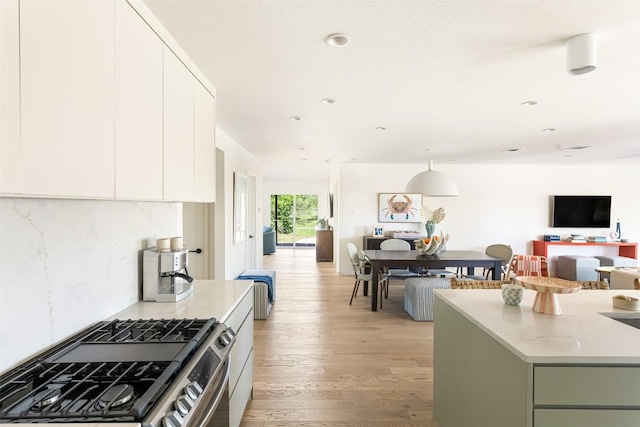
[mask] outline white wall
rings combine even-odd
[[[623,236],[637,243],[640,237],[640,199],[637,192],[640,187],[640,170],[632,166],[601,167],[587,166],[513,166],[437,165],[434,169],[449,174],[458,185],[460,196],[451,198],[425,198],[424,203],[429,208],[445,207],[447,217],[435,228],[451,235],[447,249],[483,250],[488,245],[494,243],[509,243],[516,253],[532,253],[532,241],[541,238],[543,234],[560,234],[581,233],[585,235],[608,235],[615,226],[615,218],[620,218]],[[335,236],[339,273],[353,274],[344,246],[350,241],[362,248],[362,235],[370,235],[372,226],[377,224],[378,192],[402,192],[410,178],[424,168],[417,165],[342,165],[339,176],[339,233]],[[576,195],[612,195],[612,227],[608,229],[554,229],[550,227],[550,197],[555,194]],[[384,224],[387,229],[418,229],[419,224]]]
[[[155,238],[180,235],[182,228],[181,205],[176,203],[108,201],[0,198],[0,372],[89,325],[102,320],[138,301],[141,290],[141,262],[142,250],[155,245]]]
[[[256,177],[256,194],[255,198],[256,220],[255,228],[257,231],[254,236],[256,251],[256,268],[262,268],[262,231],[263,206],[259,203],[263,198],[263,179],[262,164],[252,155],[221,129],[216,128],[216,147],[224,152],[224,195],[217,194],[217,199],[224,197],[225,213],[224,217],[225,229],[224,243],[225,253],[225,265],[224,278],[229,279],[235,278],[248,268],[248,240],[234,245],[233,238],[233,172],[239,172],[246,175],[252,175]]]

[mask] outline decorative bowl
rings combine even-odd
[[[437,254],[441,252],[446,248],[446,244],[449,238],[449,235],[443,236],[442,231],[439,236],[435,235],[430,238],[426,238],[414,240],[416,250],[422,254],[428,255],[432,255]]]
[[[515,306],[520,304],[523,298],[524,291],[523,287],[517,284],[503,284],[501,291],[502,297],[505,303],[509,305],[513,305]]]

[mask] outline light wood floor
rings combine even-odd
[[[362,296],[362,287],[351,307],[349,301],[353,285],[353,276],[338,276],[333,263],[316,263],[314,249],[278,249],[277,253],[264,257],[264,268],[273,269],[277,272],[276,302],[268,319],[255,321],[254,368],[254,395],[245,412],[241,427],[352,427],[437,427],[432,417],[433,341],[433,324],[429,322],[414,322],[404,311],[404,288],[399,279],[392,280],[389,300],[384,300],[382,310],[370,312],[370,297]]]

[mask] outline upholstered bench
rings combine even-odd
[[[450,279],[430,277],[424,278],[409,278],[405,280],[405,289],[404,310],[416,321],[433,321],[434,289],[446,289],[450,288]]]
[[[236,278],[239,280],[254,280],[254,319],[259,320],[267,319],[272,307],[275,302],[276,292],[276,270],[248,270]]]
[[[585,256],[571,255],[567,255],[565,256],[558,256],[557,263],[557,276],[563,279],[575,281],[598,281],[598,274],[595,269],[600,266],[600,262],[597,258]]]

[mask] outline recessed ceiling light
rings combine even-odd
[[[529,101],[522,102],[521,105],[524,106],[533,106],[538,104],[539,103],[535,100],[527,100]]]
[[[324,104],[333,104],[337,102],[337,100],[332,98],[325,98],[320,101]]]
[[[386,127],[376,127],[375,130],[380,131],[385,131],[386,129]]]
[[[594,147],[593,145],[576,145],[574,146],[573,146],[561,149],[562,151],[575,150],[579,150],[586,149]]]
[[[500,152],[516,152],[526,150],[526,148],[511,148],[503,150]]]
[[[303,119],[303,117],[299,116],[292,116],[291,115],[290,120],[297,121],[302,121]]]
[[[307,149],[304,147],[299,147],[299,150],[304,151]]]
[[[334,47],[340,47],[344,46],[349,43],[350,40],[346,34],[339,33],[335,33],[328,36],[326,40],[326,43]]]
[[[546,132],[553,132],[557,130],[554,128],[545,128],[541,131]]]

